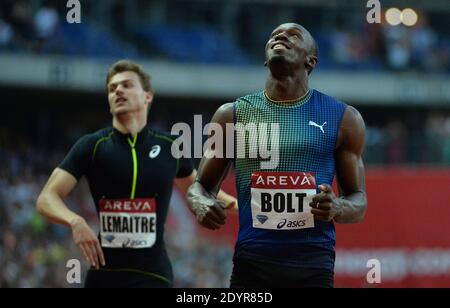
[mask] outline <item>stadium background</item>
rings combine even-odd
[[[408,1],[382,0],[382,24],[368,24],[366,1],[294,0],[180,0],[176,1],[112,0],[81,1],[81,24],[67,24],[66,19],[66,1],[2,0],[0,4],[0,105],[2,113],[0,124],[0,287],[67,287],[65,266],[68,259],[81,257],[72,242],[70,230],[45,223],[35,212],[35,201],[50,172],[61,160],[72,144],[82,135],[110,124],[104,85],[106,69],[120,57],[140,61],[152,76],[156,97],[150,115],[151,126],[167,130],[176,122],[192,123],[194,114],[202,114],[206,123],[220,104],[263,88],[266,73],[263,64],[265,43],[272,29],[283,22],[294,21],[306,26],[317,39],[320,49],[320,64],[312,76],[311,86],[357,107],[367,122],[367,135],[365,155],[369,210],[363,224],[337,227],[336,287],[450,287],[450,26],[450,6],[448,0]],[[227,287],[230,275],[232,252],[238,224],[236,217],[231,215],[226,227],[218,233],[199,229],[180,195],[174,192],[166,237],[178,287]],[[97,223],[93,205],[85,182],[68,199],[69,206],[89,219],[94,227]],[[419,20],[415,26],[389,26],[384,18],[385,10],[393,6],[403,9],[409,6],[418,12]],[[373,258],[380,259],[382,267],[382,284],[369,286],[366,281],[366,262]],[[235,192],[231,176],[225,184],[226,191]]]

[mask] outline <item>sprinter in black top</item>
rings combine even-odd
[[[163,240],[164,227],[174,179],[189,177],[193,171],[192,162],[187,159],[174,159],[171,153],[172,138],[158,133],[146,127],[133,138],[131,135],[123,134],[115,128],[108,128],[82,138],[72,149],[59,167],[73,175],[77,179],[86,176],[99,216],[100,242],[109,270],[113,269],[138,271],[148,276],[156,277],[168,283],[172,282],[172,273]]]
[[[147,126],[148,108],[153,99],[150,78],[140,66],[130,61],[119,61],[110,68],[107,79],[108,95],[113,121],[112,127],[103,129],[95,133],[86,135],[76,143],[60,165],[52,174],[37,201],[37,210],[50,221],[71,227],[74,240],[86,259],[92,266],[87,275],[85,287],[171,287],[173,280],[171,265],[164,244],[164,226],[174,182],[184,194],[195,179],[196,173],[190,159],[181,158],[177,160],[172,154],[172,142],[176,139],[167,134],[156,131]],[[95,235],[84,219],[67,208],[62,200],[73,190],[78,180],[84,175],[87,179],[99,217],[99,235]],[[236,199],[222,192],[218,195],[224,207],[237,209]],[[225,215],[217,213],[220,223],[225,223]]]

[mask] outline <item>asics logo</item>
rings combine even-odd
[[[149,153],[149,157],[152,159],[156,158],[159,155],[161,151],[161,147],[159,145],[155,145],[155,147],[154,145]]]
[[[326,122],[321,125],[318,125],[318,124],[312,121],[309,121],[309,125],[312,126],[318,127],[322,132],[323,133],[325,134],[324,128],[323,127],[328,123]]]
[[[287,221],[287,219],[282,220],[277,226],[277,229],[281,229],[286,225]]]

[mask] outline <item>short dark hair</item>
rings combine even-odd
[[[153,92],[151,81],[151,76],[145,72],[141,66],[134,61],[124,59],[126,60],[121,60],[113,64],[110,68],[108,72],[106,82],[107,87],[113,76],[119,73],[126,72],[130,71],[136,73],[139,77],[142,87],[146,92]]]

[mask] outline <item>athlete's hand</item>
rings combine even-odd
[[[80,218],[74,220],[71,224],[72,229],[73,239],[75,243],[82,253],[85,258],[91,265],[97,269],[99,269],[100,265],[105,266],[105,260],[104,255],[97,237],[92,230],[88,225],[84,219],[80,217]]]
[[[315,219],[328,222],[333,220],[337,216],[339,216],[342,212],[342,202],[334,193],[331,186],[326,184],[321,184],[323,185],[319,185],[320,193],[315,195],[310,203],[311,208],[312,206],[311,213],[314,215]]]
[[[226,212],[225,210],[226,206],[225,202],[217,200],[217,199],[206,191],[200,183],[196,182],[188,189],[187,198],[190,210],[193,212],[196,217],[199,224],[209,229],[214,230],[221,228],[221,226],[225,224],[226,220]]]

